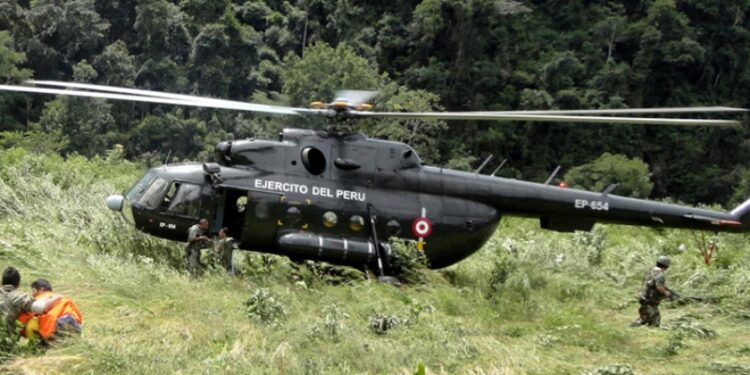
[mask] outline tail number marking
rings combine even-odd
[[[577,209],[590,209],[596,211],[609,211],[609,203],[606,201],[599,201],[593,200],[591,201],[583,199],[576,199],[573,206]]]

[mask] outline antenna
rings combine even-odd
[[[602,191],[601,195],[604,196],[608,195],[610,193],[621,184],[619,183],[613,183],[609,185]]]
[[[507,163],[508,159],[506,157],[497,168],[492,172],[491,176],[494,177],[497,172]]]
[[[495,155],[491,154],[483,161],[483,162],[480,166],[475,172],[475,174],[478,174],[486,165],[493,157]]]
[[[544,184],[547,185],[552,181],[557,174],[561,168],[561,167],[562,166],[558,165],[545,182]]]
[[[171,153],[171,149],[170,149],[166,158],[164,165],[164,169],[166,170],[166,166],[168,165],[170,159]]]

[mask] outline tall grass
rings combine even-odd
[[[246,276],[231,277],[216,269],[196,278],[180,270],[181,244],[157,239],[136,232],[103,206],[103,200],[109,194],[122,191],[139,176],[142,168],[114,157],[106,159],[33,155],[21,149],[0,150],[0,259],[21,269],[24,286],[37,277],[49,278],[57,290],[76,299],[86,319],[82,337],[40,353],[22,353],[3,364],[3,370],[12,373],[116,373],[139,374],[165,373],[334,374],[413,374],[422,362],[428,374],[575,374],[633,370],[640,374],[707,373],[741,370],[750,363],[747,289],[750,282],[750,263],[747,256],[747,235],[718,235],[719,250],[713,266],[705,267],[688,232],[598,225],[593,233],[565,234],[541,231],[534,220],[504,220],[495,236],[474,256],[451,268],[412,275],[417,283],[396,287],[356,278],[333,286],[330,280],[289,263],[285,258],[247,253],[237,255]],[[664,329],[627,328],[636,315],[635,295],[644,272],[662,252],[673,257],[668,284],[684,294],[706,297],[709,303],[665,304],[662,310]],[[687,244],[687,253],[678,252],[680,243]]]

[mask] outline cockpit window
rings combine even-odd
[[[172,214],[192,217],[197,218],[199,214],[200,204],[200,199],[201,187],[198,185],[178,182],[174,182],[165,196],[162,205],[167,207],[167,211]]]
[[[158,207],[162,199],[164,192],[168,186],[168,182],[161,178],[158,178],[151,183],[143,194],[138,201],[138,205],[142,206],[149,209],[153,209]]]
[[[136,202],[150,185],[153,181],[156,176],[156,172],[152,170],[146,174],[130,189],[126,195],[126,199],[131,202]]]

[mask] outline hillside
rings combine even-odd
[[[252,102],[307,107],[311,101],[333,101],[337,90],[378,90],[372,103],[375,111],[481,111],[595,109],[712,106],[750,107],[750,3],[744,1],[672,0],[609,1],[477,0],[426,0],[392,1],[295,0],[277,1],[237,0],[4,0],[0,6],[0,83],[19,83],[27,79],[110,85]],[[489,171],[507,157],[508,161],[500,175],[542,182],[560,164],[563,178],[570,169],[590,162],[606,152],[644,160],[655,175],[649,197],[729,205],[737,203],[735,190],[745,197],[750,181],[750,132],[747,126],[734,128],[556,124],[381,119],[356,123],[355,128],[375,137],[408,142],[426,163],[474,170],[490,152],[497,157],[488,167]],[[284,127],[325,128],[325,122],[261,116],[245,112],[155,104],[5,93],[0,94],[0,131],[39,131],[65,138],[59,149],[63,154],[102,155],[117,144],[127,145],[127,158],[150,163],[171,160],[206,160],[219,140],[274,137]],[[747,115],[724,116],[747,122]]]
[[[592,233],[564,234],[541,231],[533,220],[505,219],[491,241],[476,255],[449,269],[425,272],[426,283],[395,287],[364,280],[332,286],[328,278],[306,270],[297,271],[283,258],[246,253],[236,258],[245,276],[233,278],[216,271],[193,279],[179,269],[182,244],[157,240],[134,231],[103,206],[103,198],[132,184],[142,168],[124,160],[114,151],[105,159],[35,155],[22,149],[0,150],[0,255],[2,266],[13,265],[21,269],[23,289],[36,277],[48,277],[58,291],[75,298],[85,316],[85,329],[81,339],[39,354],[21,350],[3,364],[3,372],[24,374],[47,373],[85,374],[98,373],[149,374],[161,373],[340,374],[413,374],[421,362],[429,374],[628,374],[630,369],[639,374],[737,374],[750,372],[750,297],[750,262],[746,254],[750,237],[738,235],[720,235],[718,257],[709,268],[704,265],[689,232],[598,225]],[[627,328],[637,313],[633,298],[645,270],[662,252],[674,258],[668,274],[669,285],[684,295],[702,296],[709,302],[662,306],[664,329]],[[677,251],[681,242],[687,246],[685,254]]]

